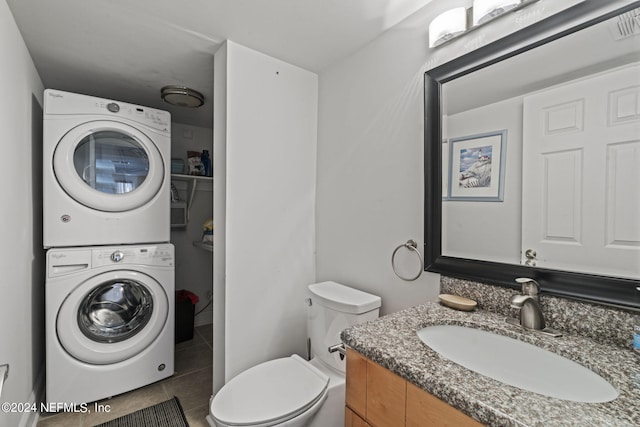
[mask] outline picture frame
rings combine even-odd
[[[481,201],[502,202],[504,198],[504,184],[506,152],[507,130],[501,130],[486,133],[454,138],[449,138],[449,176],[448,195],[447,200],[454,201]]]
[[[449,177],[450,173],[449,157],[449,141],[445,139],[442,142],[442,147],[441,151],[442,157],[442,194],[442,200],[445,201],[449,199]]]

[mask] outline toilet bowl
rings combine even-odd
[[[216,427],[244,426],[260,427],[279,426],[303,426],[304,421],[313,416],[326,398],[328,389],[329,377],[297,355],[293,355],[289,357],[272,360],[255,366],[243,372],[228,382],[212,401],[211,409]]]
[[[332,282],[323,282],[308,286],[312,297],[308,299],[307,325],[313,358],[309,362],[296,355],[267,361],[246,370],[227,382],[211,400],[210,414],[207,418],[210,425],[217,427],[329,427],[340,426],[344,423],[345,361],[338,352],[330,353],[328,348],[340,342],[340,332],[349,326],[377,318],[381,301],[379,297]]]

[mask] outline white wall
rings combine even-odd
[[[457,5],[470,5],[470,1],[434,1],[385,33],[357,52],[320,73],[317,197],[317,280],[332,279],[380,295],[383,302],[381,313],[389,313],[436,297],[439,288],[437,275],[425,273],[415,282],[407,283],[396,277],[391,269],[390,258],[395,247],[412,238],[417,240],[421,248],[424,240],[423,169],[423,80],[425,71],[578,3],[580,0],[555,1],[543,0],[436,49],[428,49],[428,25],[438,14]],[[611,1],[601,6],[610,10],[630,1]]]
[[[317,124],[317,78],[315,74],[228,41],[225,48],[216,54],[216,71],[226,55],[226,94],[219,90],[220,81],[215,78],[214,96],[226,98],[226,135],[214,131],[214,236],[224,227],[224,247],[214,240],[214,259],[224,258],[224,278],[217,275],[218,261],[214,261],[214,300],[219,299],[220,280],[224,280],[225,319],[224,344],[214,330],[214,346],[224,346],[224,380],[228,380],[240,372],[260,362],[294,353],[306,354],[306,315],[304,299],[307,294],[307,285],[315,281],[315,179]],[[219,191],[218,177],[225,173],[225,190]],[[224,224],[220,224],[217,212],[223,205],[225,210]],[[214,354],[214,379],[219,361]],[[225,165],[220,168],[218,156],[224,157]],[[216,129],[221,125],[216,114]]]
[[[0,2],[0,73],[0,79],[6,83],[0,107],[0,128],[2,132],[2,166],[0,170],[0,180],[3,184],[3,190],[0,214],[0,269],[3,275],[0,285],[0,364],[10,363],[9,378],[5,384],[0,402],[35,402],[43,391],[44,369],[44,252],[42,248],[42,100],[43,86],[5,0]],[[0,426],[19,426],[30,425],[37,414],[0,412]]]
[[[213,146],[213,130],[210,128],[187,125],[179,123],[172,122],[171,136],[172,140],[171,153],[171,158],[180,158],[187,162],[187,151],[196,151],[209,150],[209,153],[212,154]]]
[[[213,395],[226,383],[225,363],[226,359],[225,353],[226,331],[226,249],[226,220],[227,168],[227,69],[228,50],[227,43],[224,43],[215,54],[214,59],[214,133],[213,170],[214,180],[213,184],[214,202],[214,245],[213,268],[213,341]]]
[[[200,298],[194,311],[204,310],[195,317],[195,326],[213,323],[213,306],[208,304],[207,293],[212,292],[213,276],[213,254],[193,245],[193,241],[201,241],[203,232],[202,225],[208,218],[212,218],[213,194],[213,184],[200,181],[196,186],[196,190],[190,210],[190,220],[185,228],[171,228],[171,242],[176,246],[176,270],[175,274],[176,290],[186,289],[195,293]],[[213,156],[213,130],[208,128],[172,123],[172,137],[171,158],[180,158],[187,162],[187,151],[198,151],[207,150]],[[188,201],[190,189],[186,181],[172,181],[178,190],[181,200]]]
[[[522,222],[521,217],[522,195],[522,137],[523,97],[518,97],[452,115],[447,118],[448,138],[456,138],[503,130],[507,131],[506,145],[502,148],[506,150],[504,190],[504,200],[500,202],[460,201],[443,201],[442,210],[442,251],[445,255],[458,257],[519,264],[520,260]],[[477,218],[485,219],[477,222]]]

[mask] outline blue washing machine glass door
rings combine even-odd
[[[131,280],[112,280],[95,287],[82,302],[78,314],[78,324],[80,329],[89,339],[99,342],[117,342],[125,340],[140,332],[148,322],[153,312],[153,297],[150,291],[141,283]]]
[[[167,325],[169,314],[168,298],[162,286],[153,278],[141,272],[126,270],[115,270],[96,275],[78,284],[66,297],[59,308],[56,320],[56,334],[61,347],[70,355],[76,359],[86,363],[100,365],[117,363],[128,359],[147,349],[157,338]]]
[[[165,175],[165,165],[157,146],[145,133],[125,123],[104,120],[84,123],[72,129],[62,137],[56,146],[53,158],[54,172],[59,184],[69,196],[79,203],[92,209],[109,212],[119,212],[132,210],[143,206],[155,197],[161,189]]]

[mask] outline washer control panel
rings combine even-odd
[[[92,249],[92,267],[97,267],[116,264],[123,265],[139,265],[174,267],[174,247],[170,244],[161,244],[159,245],[131,246],[123,246],[96,248]]]
[[[119,246],[77,248],[53,248],[48,251],[46,257],[47,277],[50,278],[83,272],[90,269],[108,266],[117,266],[122,269],[127,265],[150,266],[164,268],[175,268],[174,248],[173,244],[158,244],[156,245]]]

